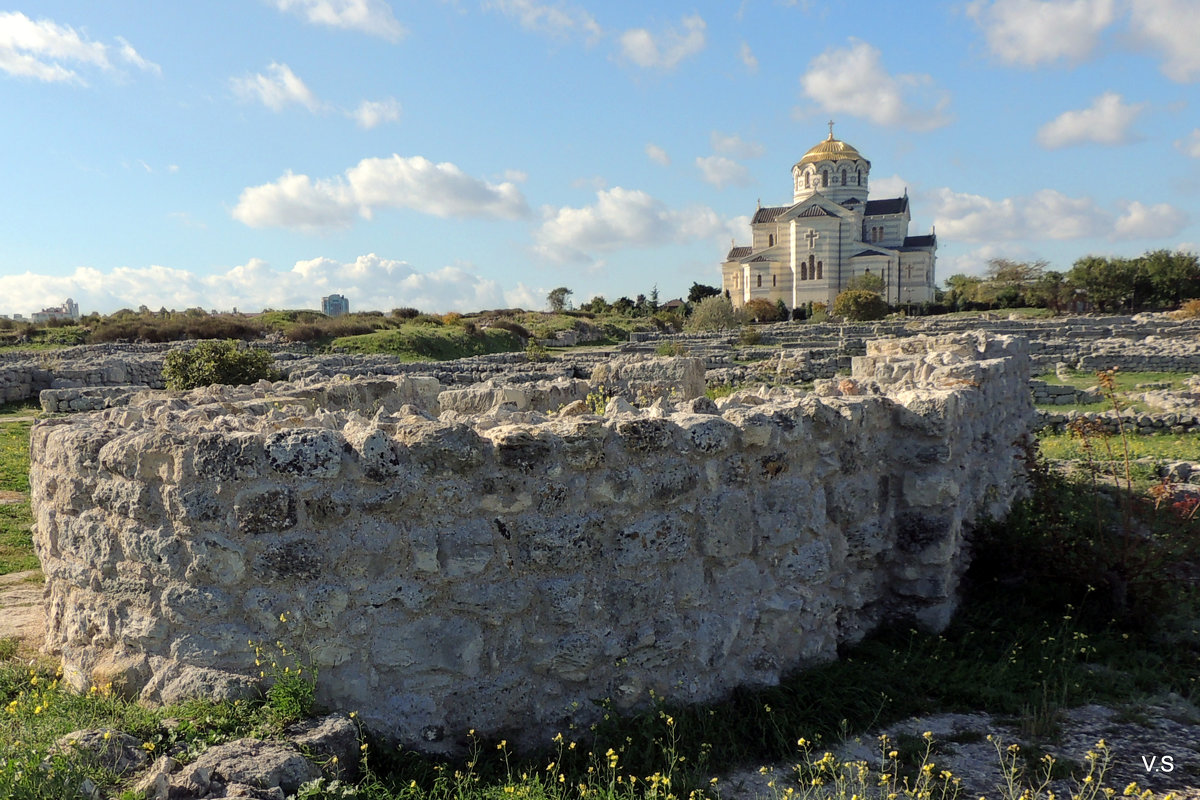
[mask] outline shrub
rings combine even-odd
[[[273,359],[269,351],[259,348],[239,349],[235,340],[205,341],[190,349],[171,350],[164,360],[163,377],[169,390],[186,390],[215,384],[238,385],[250,384],[262,379],[277,380],[282,378],[273,367]]]
[[[1188,319],[1200,317],[1200,299],[1194,299],[1186,302],[1176,311],[1173,314],[1174,317],[1180,319]]]
[[[854,321],[878,320],[884,318],[889,310],[886,301],[875,292],[860,290],[848,290],[839,294],[835,300],[833,308],[833,314]]]
[[[533,338],[531,332],[523,326],[515,322],[501,319],[491,321],[489,327],[505,330],[518,336],[523,341],[527,341]]]
[[[391,315],[395,318],[402,319],[412,319],[420,315],[421,312],[418,309],[410,307],[402,307],[400,308],[396,308],[391,311]]]
[[[443,324],[442,319],[438,316],[427,314],[419,314],[411,319],[411,322],[415,324],[420,324],[436,326],[442,326]]]
[[[689,318],[686,325],[687,331],[697,331],[720,330],[735,328],[741,323],[743,316],[741,312],[733,308],[731,301],[726,297],[718,295],[706,297],[698,304]]]
[[[760,331],[748,325],[741,328],[738,339],[738,344],[751,346],[760,344],[763,340]]]
[[[776,321],[780,318],[778,309],[776,305],[767,300],[761,299],[754,299],[747,302],[743,309],[744,314],[751,319],[757,322],[772,322]]]

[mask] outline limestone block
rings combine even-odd
[[[269,463],[274,470],[281,473],[312,477],[333,478],[340,473],[344,440],[340,434],[328,430],[311,428],[284,431],[267,436],[264,445]]]

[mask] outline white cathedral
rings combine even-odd
[[[751,300],[782,301],[790,310],[813,301],[830,305],[852,278],[873,273],[883,280],[883,296],[891,306],[933,301],[936,235],[908,236],[910,217],[908,196],[868,201],[868,177],[871,164],[853,146],[834,138],[832,121],[828,138],[807,151],[792,169],[794,192],[791,206],[761,207],[761,202],[752,220],[752,245],[732,247],[722,267],[722,287],[738,309]]]

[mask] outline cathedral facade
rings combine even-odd
[[[891,306],[933,301],[936,235],[909,236],[910,217],[908,197],[868,200],[869,162],[853,146],[834,138],[831,123],[829,137],[812,148],[792,167],[793,199],[791,206],[758,207],[752,221],[752,243],[748,246],[732,246],[722,267],[722,287],[738,309],[751,300],[781,301],[791,310],[813,301],[830,305],[853,278],[873,274],[882,280],[882,295]]]

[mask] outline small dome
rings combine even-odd
[[[833,161],[847,159],[866,161],[854,147],[840,140],[834,139],[831,131],[828,138],[809,149],[798,163],[800,165],[825,161]]]

